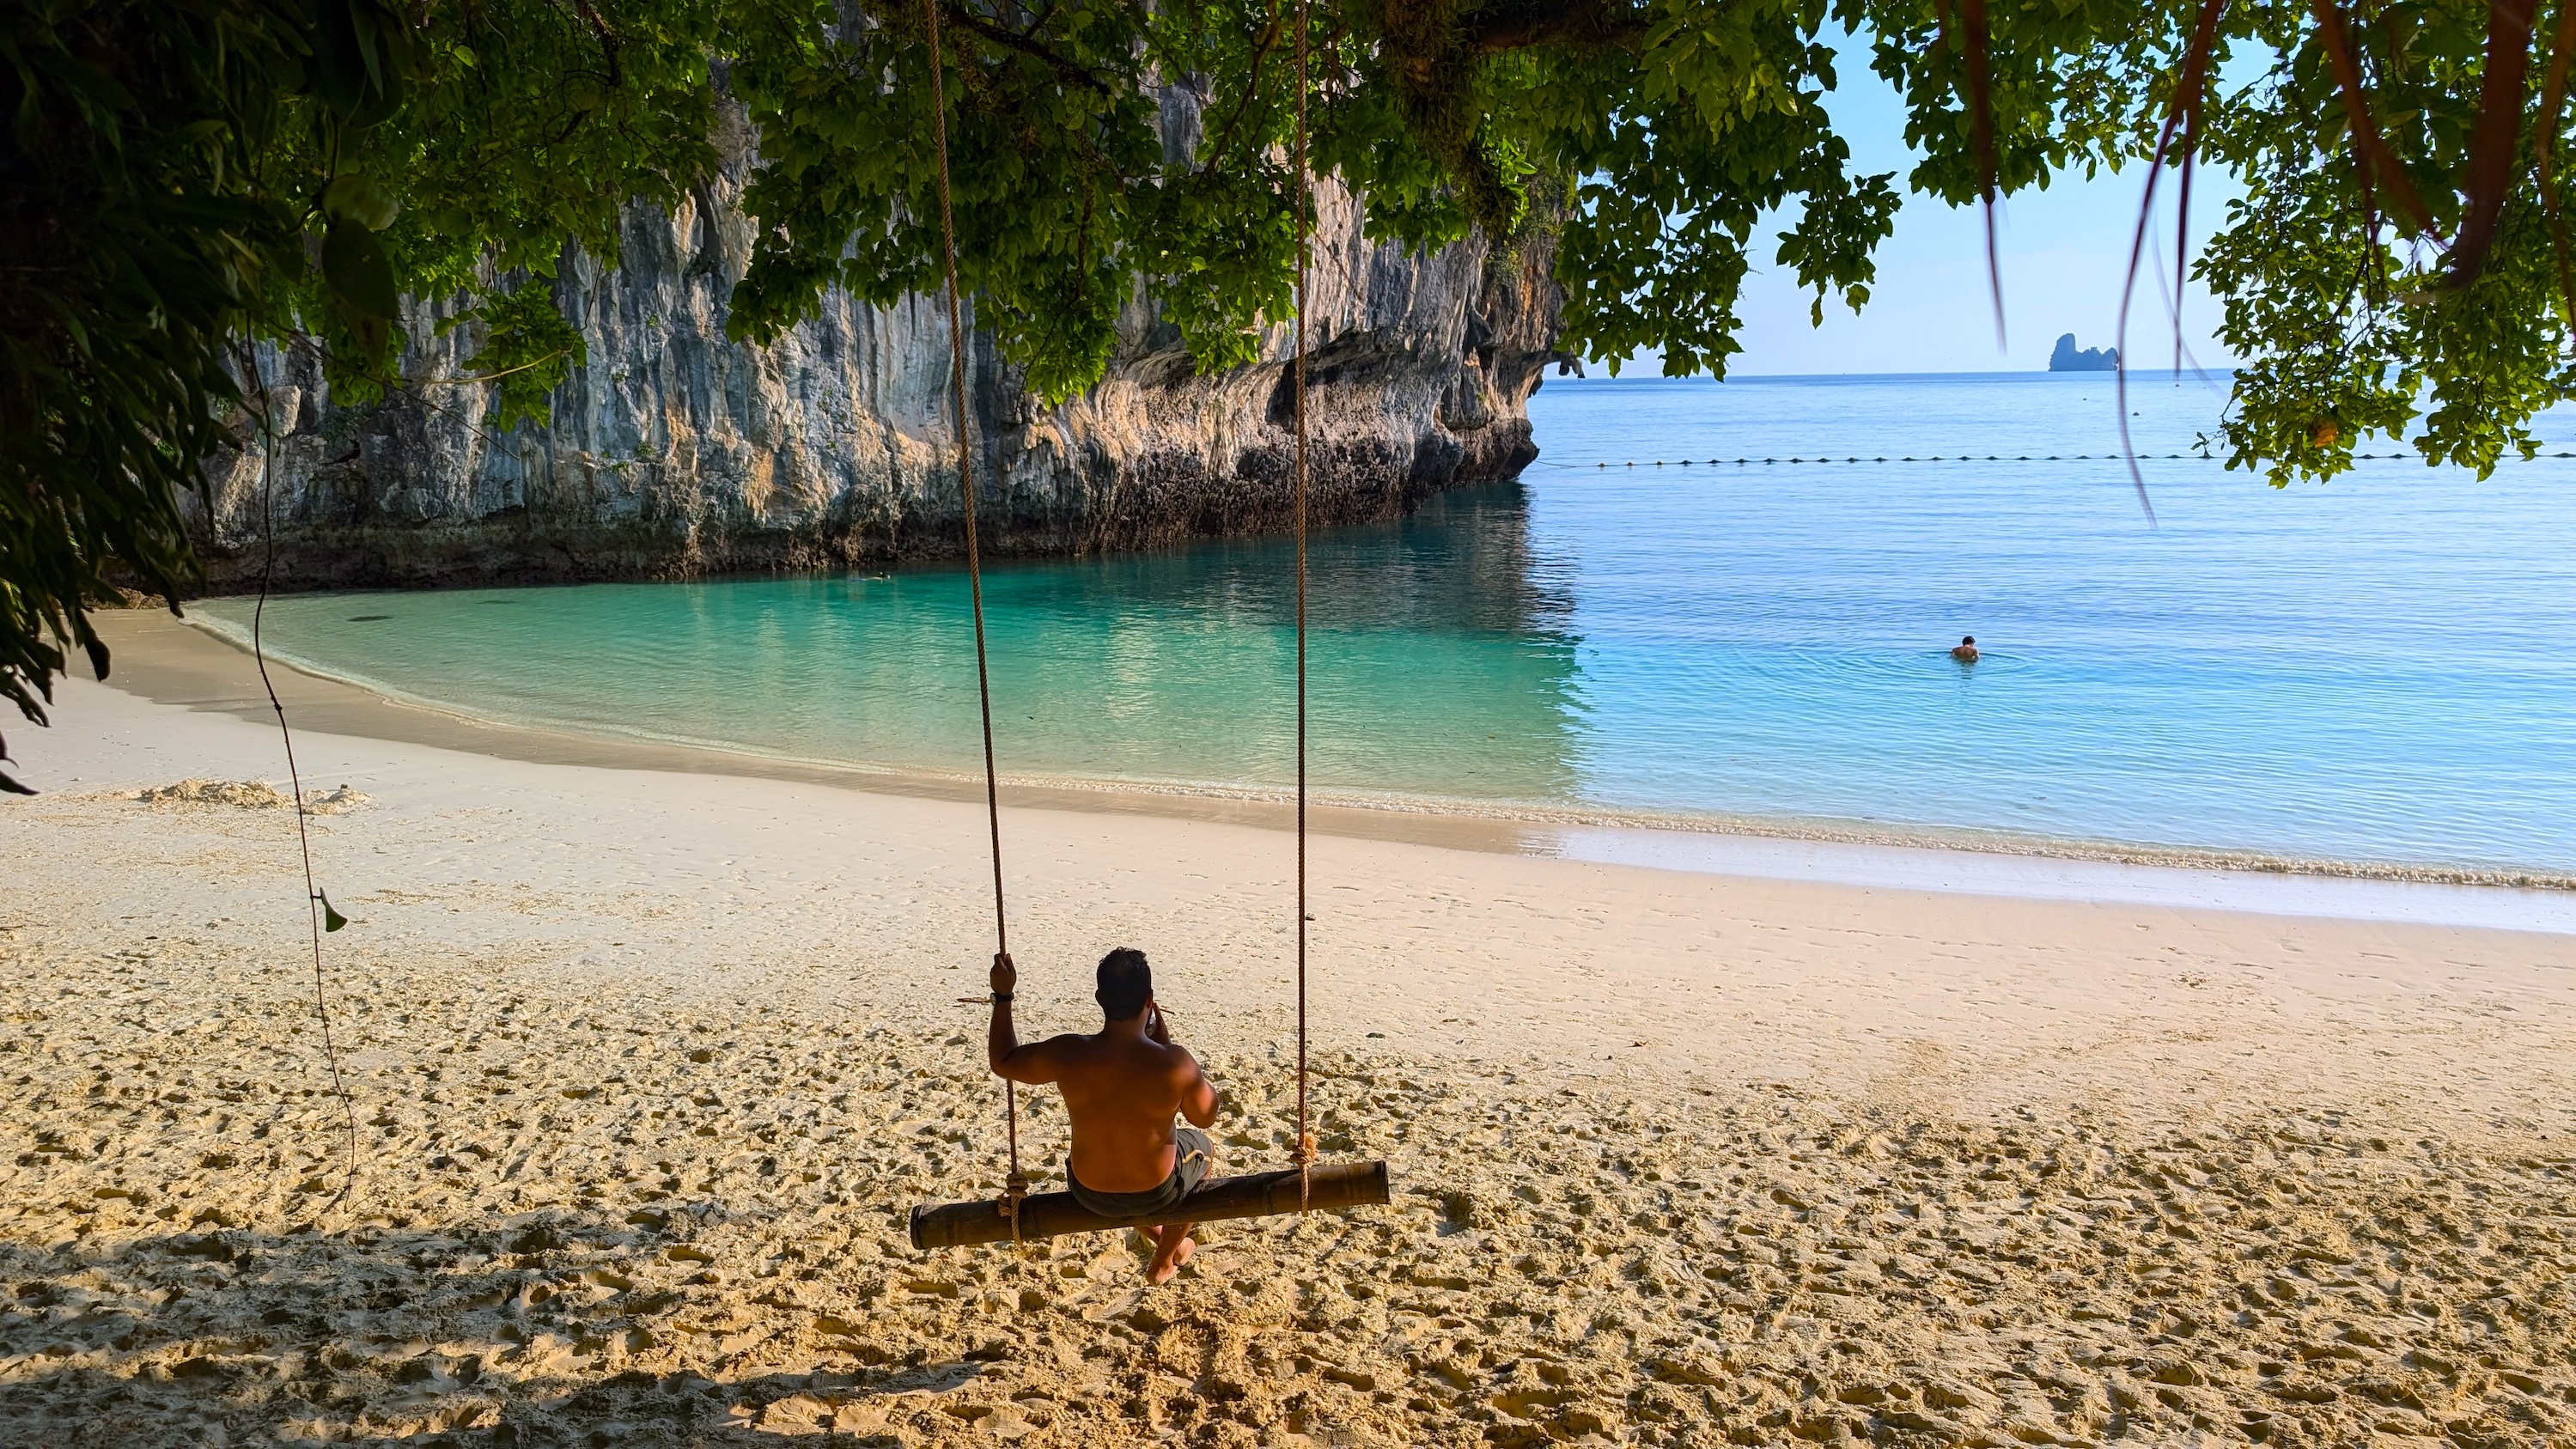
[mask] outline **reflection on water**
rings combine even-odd
[[[952,567],[862,575],[282,599],[271,601],[267,636],[282,655],[395,692],[513,720],[743,747],[803,758],[955,772],[979,769],[972,634],[965,575]],[[1575,643],[1563,629],[1573,601],[1533,560],[1527,494],[1515,482],[1442,497],[1403,523],[1319,533],[1310,546],[1310,772],[1323,789],[1493,801],[1570,802],[1578,795]],[[1291,545],[1266,539],[1066,562],[997,564],[984,575],[998,758],[1005,773],[1189,784],[1279,786],[1294,780],[1295,599]],[[240,601],[212,601],[203,611],[235,626],[248,620]]]

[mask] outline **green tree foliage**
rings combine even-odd
[[[334,386],[357,399],[459,380],[399,377],[403,293],[435,299],[482,335],[472,372],[495,379],[489,406],[496,427],[536,413],[580,357],[580,338],[528,274],[549,275],[569,247],[614,262],[619,215],[630,197],[669,203],[711,163],[713,4],[494,0],[406,8],[379,0],[0,0],[0,104],[10,128],[0,158],[0,694],[39,722],[68,644],[104,675],[109,655],[84,615],[131,586],[176,602],[198,573],[178,509],[206,457],[269,424],[247,343],[262,341],[318,353]]]
[[[34,720],[71,643],[103,671],[108,655],[83,613],[115,597],[111,571],[172,594],[191,573],[176,503],[199,458],[227,439],[217,409],[234,395],[223,365],[235,329],[279,273],[299,264],[295,220],[284,206],[234,185],[277,122],[278,93],[256,77],[297,66],[272,13],[252,3],[147,3],[105,13],[76,7],[38,8],[11,0],[0,55],[13,136],[0,166],[0,691]]]
[[[2342,473],[2367,434],[2413,435],[2427,462],[2459,464],[2483,477],[2506,452],[2533,453],[2530,417],[2576,388],[2568,343],[2576,305],[2566,233],[2548,178],[2565,172],[2564,83],[2576,36],[2565,4],[2539,29],[2529,3],[2216,4],[2209,39],[2217,63],[2247,56],[2265,62],[2251,85],[2207,85],[2197,155],[2235,170],[2247,184],[2191,270],[2224,305],[2219,337],[2243,361],[2220,436],[2232,464],[2261,470],[2275,483]],[[2002,191],[2044,182],[2051,168],[2113,166],[2153,158],[2207,0],[2153,5],[2084,0],[1996,12],[1991,33],[1993,161]],[[1905,89],[1912,113],[1908,137],[1927,153],[1911,184],[1958,205],[1977,199],[1979,164],[1966,111],[1960,25],[1931,7],[1859,2],[1846,14],[1878,34],[1875,68]],[[2489,70],[2512,83],[2489,95]],[[2339,49],[2353,84],[2339,79]]]
[[[1100,379],[1124,308],[1148,295],[1203,369],[1242,364],[1292,303],[1296,54],[1310,55],[1313,164],[1363,197],[1369,236],[1423,249],[1482,232],[1553,247],[1569,351],[1608,358],[1659,349],[1669,372],[1722,371],[1738,348],[1735,300],[1752,265],[1782,266],[1826,303],[1865,304],[1902,187],[1970,206],[2081,167],[2225,165],[2247,185],[2191,267],[2224,304],[2223,340],[2246,361],[2222,435],[2233,460],[2280,480],[2339,472],[2366,433],[2415,429],[2425,457],[2481,471],[2531,444],[2529,417],[2571,389],[2569,252],[2555,202],[2573,11],[2538,18],[2518,0],[2035,0],[1328,0],[1270,0],[932,0],[941,6],[960,269],[981,325],[1032,390],[1063,399]],[[923,0],[0,0],[0,283],[0,691],[36,719],[69,646],[107,663],[83,612],[129,585],[176,600],[195,576],[178,505],[206,455],[269,424],[248,343],[309,350],[344,396],[431,390],[496,430],[536,417],[583,356],[550,280],[568,253],[615,264],[620,214],[634,201],[670,206],[709,175],[721,108],[738,105],[763,158],[744,195],[756,240],[728,325],[761,341],[815,312],[830,286],[882,305],[938,285],[938,173]],[[1872,67],[1903,93],[1920,162],[1907,177],[1856,174],[1833,118],[1832,27],[1873,35]],[[466,329],[478,344],[464,377],[401,376],[405,329]]]

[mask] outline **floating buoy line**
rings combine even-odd
[[[1845,465],[1941,462],[2119,461],[2121,454],[2035,455],[1964,455],[1888,456],[1732,458],[1709,458],[1705,459],[1600,461],[1591,466],[1595,469],[1679,466]],[[2143,453],[2135,455],[2140,460],[2176,460],[2223,461],[2211,455],[2171,453],[2163,455]],[[2356,453],[2353,460],[2414,460],[2422,456],[2415,453]],[[2576,451],[2535,454],[2535,458],[2576,458]],[[1570,470],[1583,467],[1575,463],[1543,463],[1547,467]],[[2502,459],[2498,461],[2525,461],[2521,459]]]

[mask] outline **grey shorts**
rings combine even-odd
[[[1160,1216],[1178,1205],[1206,1179],[1214,1164],[1212,1143],[1204,1132],[1194,1127],[1182,1127],[1175,1130],[1176,1161],[1172,1174],[1157,1188],[1134,1192],[1096,1192],[1076,1180],[1069,1160],[1064,1171],[1071,1195],[1087,1210],[1105,1218],[1124,1220]]]

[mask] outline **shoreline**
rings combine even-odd
[[[2338,999],[2395,960],[2415,983],[2501,970],[2544,994],[2562,989],[2570,923],[2440,909],[2461,899],[2565,905],[2561,894],[2200,872],[2019,857],[1326,809],[1314,811],[1318,939],[1361,930],[1333,954],[1363,968],[1321,1010],[1385,1029],[1390,1050],[1527,1052],[1737,1073],[1754,1045],[1729,1031],[1675,1033],[1685,1015],[1784,987],[1798,1027],[1760,1050],[1791,1078],[1868,1079],[1880,1045],[1847,1062],[1819,1044],[1937,1028],[1983,1038],[2005,1025],[1950,998],[1962,969],[2039,1031],[2110,1006],[2108,982],[2143,981],[2164,997],[2173,967],[2196,961],[2183,1001],[2212,979],[2281,979]],[[590,969],[686,969],[702,947],[648,923],[712,892],[753,913],[781,951],[840,953],[813,915],[877,917],[893,959],[958,970],[989,952],[991,870],[981,788],[792,768],[746,773],[736,757],[506,729],[418,711],[330,681],[275,670],[309,794],[348,788],[374,802],[313,820],[326,887],[358,924],[427,906],[432,938],[442,898],[499,917],[488,942],[581,941],[544,954]],[[1287,927],[1275,917],[1291,879],[1287,807],[1266,802],[1006,786],[1001,804],[1013,934],[1024,969],[1088,970],[1073,942],[1159,941],[1206,962],[1284,960]],[[247,656],[173,625],[153,632],[194,675],[156,668],[164,700],[83,680],[66,681],[56,748],[22,748],[21,776],[45,793],[11,808],[29,830],[52,818],[118,832],[145,831],[209,812],[236,820],[248,859],[289,848],[238,879],[264,904],[294,857],[268,792],[224,792],[225,783],[284,782],[278,738]],[[1222,994],[1277,1010],[1284,984],[1258,967]],[[587,906],[563,918],[558,905],[605,891],[642,916],[619,930]],[[1504,977],[1518,980],[1501,1034],[1470,1029]],[[869,988],[951,1002],[956,977]],[[2065,1076],[2017,1046],[2005,1075]],[[1122,898],[1104,925],[1067,934],[1043,923],[1090,918]],[[1457,1026],[1410,995],[1428,976]],[[155,789],[188,779],[216,785],[156,804]],[[2373,901],[2295,899],[2319,888],[2367,892]],[[725,937],[712,960],[739,959],[750,940]],[[2250,893],[2214,898],[2213,878]],[[2034,997],[2035,969],[2057,982]]]
[[[2362,919],[2412,919],[2576,933],[2576,874],[2521,868],[2339,860],[2252,851],[2049,837],[1970,829],[1445,799],[1319,789],[1310,795],[1310,828],[1321,834],[1514,854],[1593,859],[1702,873],[1873,883],[2018,896],[2045,878],[2040,898],[2087,899],[2064,882],[2094,879],[2114,898]],[[942,800],[981,800],[981,776],[794,757],[709,741],[607,733],[480,715],[270,651],[269,662],[302,688],[281,687],[297,727],[538,762],[775,779]],[[225,625],[140,611],[99,617],[118,661],[109,685],[152,701],[270,722],[266,699],[240,686],[250,647]],[[1005,773],[999,780],[1005,804],[1292,828],[1293,793],[1284,788]],[[1796,866],[1756,860],[1755,846],[1786,848]],[[1888,852],[1938,860],[1889,871]],[[2528,900],[2468,902],[2468,895]],[[2412,897],[2430,913],[2409,912]]]
[[[1558,853],[1323,834],[1313,844],[1312,1082],[1299,1080],[1293,863],[1273,807],[1217,822],[1061,794],[1002,810],[1024,1031],[1088,1027],[1091,960],[1115,943],[1146,947],[1179,1034],[1219,1083],[1224,1170],[1277,1165],[1306,1118],[1329,1159],[1387,1161],[1396,1199],[1384,1208],[1217,1225],[1173,1284],[1144,1285],[1130,1238],[1051,1239],[1022,1251],[911,1250],[905,1210],[1000,1191],[1004,1094],[983,1068],[979,990],[995,937],[983,803],[717,772],[688,752],[606,768],[386,741],[328,726],[425,727],[419,712],[281,670],[307,788],[354,791],[308,822],[314,875],[350,928],[313,934],[296,819],[269,792],[156,786],[278,778],[275,723],[243,705],[245,657],[184,638],[203,665],[196,710],[72,678],[53,729],[18,742],[37,797],[0,804],[0,849],[18,871],[0,917],[0,1259],[16,1292],[0,1324],[0,1423],[109,1424],[150,1443],[477,1438],[679,1446],[822,1433],[925,1446],[1257,1445],[1296,1432],[1332,1445],[2197,1442],[2208,1425],[2263,1424],[2272,1443],[2567,1442],[2576,1429],[2568,1174],[2576,1169],[2576,976],[2566,935],[2100,900],[1972,896],[1931,881],[1783,879],[1799,851],[1766,844],[1738,875],[1593,860],[1622,842],[1563,831]],[[1062,1107],[1043,1090],[1021,1099],[1020,1149],[1041,1182],[1063,1161]],[[1870,870],[1992,868],[2011,859],[1886,850]],[[577,756],[597,746],[438,722],[440,730]]]

